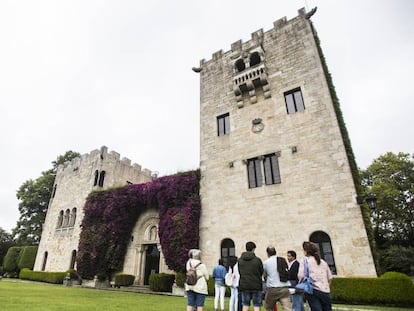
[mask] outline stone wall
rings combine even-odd
[[[301,244],[314,232],[323,231],[330,237],[338,276],[372,276],[376,274],[360,209],[356,201],[356,192],[339,127],[311,28],[303,9],[297,17],[289,21],[283,18],[274,23],[274,28],[266,32],[262,30],[254,32],[248,42],[234,42],[228,52],[215,52],[211,60],[200,62],[201,95],[200,112],[200,154],[202,213],[200,229],[200,244],[203,254],[203,261],[212,269],[220,256],[221,241],[226,238],[234,240],[237,257],[241,254],[247,241],[252,240],[257,244],[256,254],[265,260],[265,249],[270,244],[274,245],[280,255],[285,256],[288,249],[295,249],[302,258]],[[278,155],[281,183],[249,189],[246,160],[273,153]],[[298,88],[302,91],[305,110],[291,114],[287,113],[284,93]],[[230,120],[230,133],[222,136],[217,136],[217,117],[227,113]],[[261,58],[261,63],[240,72],[236,69],[236,62],[243,58],[249,67],[249,55],[256,52]]]
[[[109,152],[107,147],[103,147],[99,150],[95,150],[58,167],[54,185],[56,191],[49,204],[34,268],[36,270],[42,270],[44,261],[45,252],[48,252],[45,269],[47,271],[65,271],[70,268],[73,251],[77,251],[81,229],[80,227],[83,217],[83,208],[86,199],[90,192],[98,190],[102,190],[113,187],[123,186],[129,183],[143,183],[151,180],[151,171],[142,168],[137,164],[131,164],[130,160],[126,158],[121,159],[119,154],[113,151]],[[70,220],[60,220],[62,211],[65,218],[67,210],[73,216],[73,209],[76,209],[76,219],[72,222]],[[95,180],[96,172],[100,173],[105,171],[103,186],[95,185],[100,180]]]

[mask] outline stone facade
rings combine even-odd
[[[247,241],[252,240],[257,244],[256,254],[263,259],[267,258],[265,248],[270,244],[274,245],[280,255],[285,256],[287,250],[293,249],[298,252],[298,258],[302,257],[302,242],[311,239],[325,249],[325,258],[331,262],[332,269],[340,276],[376,276],[372,256],[360,209],[356,201],[356,191],[333,104],[310,23],[304,10],[300,10],[298,16],[289,21],[283,18],[274,23],[274,28],[266,32],[262,30],[254,32],[248,42],[236,41],[228,52],[219,51],[208,61],[202,60],[196,71],[200,73],[201,100],[200,107],[200,154],[202,213],[200,229],[200,247],[203,252],[203,261],[212,268],[220,256],[241,255]],[[291,103],[294,95],[296,107]],[[272,173],[277,180],[271,182]],[[249,189],[249,180],[254,184]],[[263,185],[255,187],[255,182]]]
[[[58,167],[54,185],[54,193],[50,201],[44,225],[34,268],[35,270],[58,271],[65,271],[75,266],[74,259],[76,255],[78,246],[81,229],[80,225],[83,218],[83,207],[86,199],[90,192],[97,190],[104,190],[112,187],[123,186],[129,183],[142,183],[152,180],[151,172],[137,164],[131,164],[131,160],[124,158],[120,159],[120,155],[114,151],[108,152],[107,147],[103,147],[99,150],[95,150]]]
[[[250,240],[256,243],[258,256],[265,260],[265,248],[272,243],[283,257],[287,250],[295,249],[302,258],[301,243],[306,240],[317,242],[334,272],[340,276],[376,276],[375,269],[360,209],[356,201],[356,191],[338,122],[310,23],[303,8],[297,17],[289,21],[283,18],[274,23],[274,28],[266,32],[262,30],[254,32],[248,42],[235,41],[228,52],[219,51],[208,61],[202,60],[195,71],[200,73],[200,158],[202,211],[200,222],[200,245],[203,261],[211,271],[220,257],[239,256],[244,250],[245,243]],[[58,168],[55,193],[49,205],[34,270],[63,271],[75,266],[74,260],[78,246],[85,199],[91,191],[152,180],[151,172],[112,152],[108,153],[105,146]],[[150,273],[170,272],[164,262],[158,236],[158,210],[149,210],[140,216],[132,233],[124,264],[124,273],[136,275],[136,284],[147,284]]]

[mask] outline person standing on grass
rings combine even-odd
[[[238,267],[240,276],[239,285],[239,291],[241,291],[242,301],[242,311],[248,311],[252,300],[253,306],[254,311],[260,311],[262,304],[263,283],[262,282],[263,268],[263,264],[260,258],[256,256],[254,252],[256,248],[255,242],[250,241],[246,243],[246,251],[242,253],[238,261]]]
[[[303,301],[302,294],[295,291],[295,288],[298,283],[298,279],[299,263],[296,259],[297,256],[295,251],[291,250],[290,249],[287,253],[288,267],[290,287],[291,294],[292,306],[293,311],[304,311],[304,306]]]
[[[230,288],[229,311],[239,311],[239,300],[238,295],[239,297],[238,289],[240,276],[238,270],[237,258],[236,257],[235,262],[232,262],[232,264],[229,269],[231,271],[232,275],[232,284]]]
[[[201,263],[201,251],[198,249],[191,249],[188,254],[189,255],[189,259],[186,264],[186,269],[188,272],[191,267],[196,267],[197,281],[196,285],[191,285],[185,284],[185,288],[187,297],[187,306],[186,311],[193,311],[195,307],[197,311],[203,311],[205,299],[208,293],[207,281],[209,278],[209,273],[205,264]]]
[[[311,311],[332,311],[332,306],[330,292],[330,283],[332,279],[332,274],[328,265],[324,260],[320,258],[318,247],[317,245],[311,242],[305,241],[303,244],[303,249],[305,253],[305,257],[300,264],[298,275],[299,282],[305,277],[304,265],[306,259],[309,269],[309,274],[313,282],[313,294],[309,294],[305,293],[305,297],[310,307]]]
[[[284,311],[292,311],[292,306],[290,297],[288,277],[288,265],[285,259],[281,257],[276,256],[276,250],[274,246],[269,246],[265,249],[268,257],[263,263],[264,269],[264,278],[266,282],[265,307],[266,311],[273,311],[278,301],[280,302],[282,306]]]
[[[218,309],[218,304],[220,300],[220,303],[221,311],[224,311],[224,298],[226,289],[225,284],[225,276],[227,272],[227,271],[223,264],[223,260],[219,258],[218,263],[218,265],[213,269],[212,276],[214,278],[215,282],[215,290],[214,307],[215,311],[219,310]]]

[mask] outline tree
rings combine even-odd
[[[12,231],[12,235],[16,241],[17,245],[37,245],[40,240],[42,228],[42,225],[45,219],[46,213],[51,196],[55,177],[58,166],[79,156],[79,153],[71,151],[67,151],[64,155],[58,156],[56,160],[52,162],[53,168],[43,172],[42,172],[40,177],[35,180],[30,179],[24,182],[17,191],[17,198],[20,200],[18,210],[19,208],[20,216],[16,226]]]
[[[389,152],[374,160],[372,164],[365,170],[361,170],[361,179],[365,194],[371,194],[376,196],[376,207],[370,211],[375,240],[380,256],[381,257],[390,252],[384,252],[392,246],[410,247],[414,245],[414,156],[406,153],[401,153],[396,154]],[[384,262],[384,258],[380,258],[380,262]]]
[[[414,245],[414,178],[414,156],[404,153],[393,154],[389,152],[372,161],[374,162],[364,171],[362,171],[362,183],[366,188],[366,192],[376,195],[377,200],[376,209],[372,211],[371,216],[375,225],[376,241],[380,247],[391,244],[395,244],[407,246]]]
[[[3,264],[3,259],[6,254],[8,250],[11,246],[14,246],[14,242],[12,236],[2,228],[0,226],[0,266],[4,265]]]

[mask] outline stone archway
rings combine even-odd
[[[152,209],[144,212],[139,218],[132,232],[124,263],[124,273],[135,275],[135,284],[140,285],[149,285],[149,277],[151,273],[169,272],[165,265],[164,258],[161,249],[161,247],[158,236],[158,223],[159,225],[158,213],[156,210]]]

